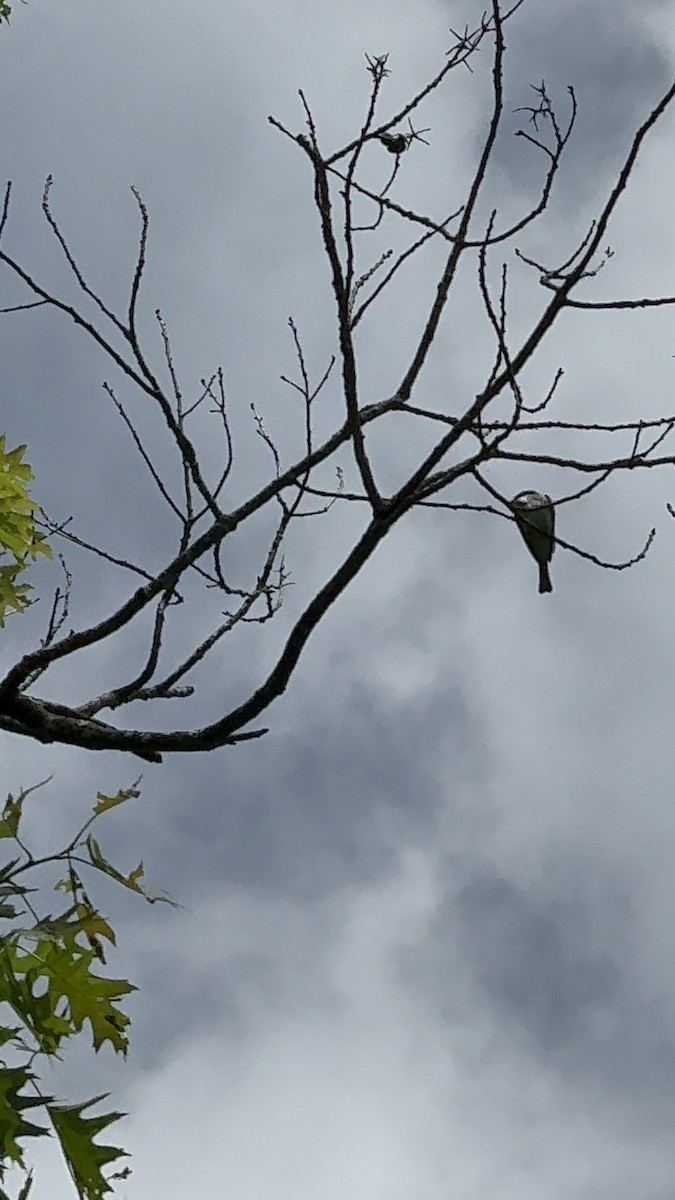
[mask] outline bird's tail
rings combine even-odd
[[[539,594],[553,592],[553,588],[550,577],[548,563],[542,561],[539,565]]]

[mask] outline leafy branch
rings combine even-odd
[[[0,818],[0,839],[13,841],[19,853],[0,868],[0,917],[5,924],[0,936],[0,1001],[8,1012],[0,1027],[0,1183],[4,1183],[8,1169],[17,1168],[25,1173],[21,1197],[29,1196],[33,1174],[26,1173],[25,1150],[31,1139],[55,1135],[80,1200],[101,1200],[112,1191],[112,1181],[129,1173],[128,1166],[111,1174],[103,1172],[128,1154],[123,1148],[94,1141],[95,1137],[124,1114],[109,1112],[94,1116],[84,1114],[106,1097],[101,1095],[72,1104],[43,1092],[37,1067],[42,1061],[60,1058],[67,1044],[86,1029],[96,1052],[108,1043],[117,1054],[127,1054],[130,1019],[121,1005],[135,987],[127,980],[100,973],[97,966],[106,962],[106,947],[116,945],[115,933],[109,921],[92,902],[82,880],[82,872],[103,874],[152,903],[159,901],[172,903],[165,895],[152,893],[144,886],[142,861],[126,872],[109,861],[90,829],[104,813],[139,796],[138,783],[113,795],[98,793],[90,815],[63,849],[41,857],[33,854],[23,837],[22,822],[27,798],[50,781],[46,781],[7,797]],[[33,899],[34,890],[22,881],[27,874],[50,865],[59,867],[53,890],[64,899],[61,908],[39,913]],[[9,1200],[1,1186],[0,1200]],[[40,1112],[42,1124],[33,1118]]]

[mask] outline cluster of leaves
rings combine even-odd
[[[122,1147],[98,1143],[95,1138],[124,1114],[113,1111],[91,1116],[91,1109],[107,1097],[100,1095],[75,1103],[64,1103],[42,1089],[38,1066],[61,1056],[69,1041],[87,1030],[96,1053],[108,1042],[116,1053],[126,1055],[130,1020],[119,1004],[135,988],[127,979],[104,976],[95,966],[106,963],[105,945],[117,942],[112,926],[90,900],[80,874],[82,868],[105,875],[152,903],[167,897],[150,894],[144,886],[142,861],[125,874],[108,860],[90,827],[104,813],[138,795],[138,783],[111,796],[98,793],[91,815],[62,849],[38,858],[27,845],[21,824],[26,800],[42,784],[8,795],[0,816],[0,841],[13,842],[20,852],[0,866],[0,1044],[0,1200],[10,1200],[3,1186],[10,1169],[20,1169],[22,1180],[17,1200],[28,1200],[34,1176],[25,1163],[26,1142],[45,1136],[55,1136],[80,1200],[101,1200],[112,1191],[113,1181],[125,1178],[131,1170],[118,1162],[128,1155]],[[0,435],[0,629],[9,610],[22,613],[31,603],[30,586],[18,577],[40,553],[53,558],[52,549],[34,522],[38,507],[27,492],[34,473],[24,460],[25,445],[7,451],[5,435]],[[28,872],[57,866],[54,890],[63,901],[56,911],[38,913],[33,889],[23,882]],[[0,20],[8,15],[9,7],[0,0]]]
[[[29,595],[32,587],[25,582],[18,582],[18,576],[25,567],[40,554],[52,559],[53,552],[44,535],[36,528],[35,515],[38,507],[29,495],[28,485],[33,478],[33,473],[29,465],[22,461],[27,446],[23,445],[7,451],[5,435],[0,435],[0,628],[3,627],[8,610],[23,612],[31,602]],[[0,0],[0,18],[2,14],[2,0]]]
[[[103,813],[138,795],[137,784],[110,797],[99,792],[90,817],[63,849],[37,858],[26,844],[21,826],[25,801],[35,787],[7,797],[0,818],[0,840],[13,842],[20,852],[0,866],[0,1000],[7,1015],[0,1014],[0,1200],[10,1200],[3,1186],[9,1169],[18,1168],[23,1174],[18,1200],[28,1200],[34,1176],[25,1166],[26,1141],[55,1135],[80,1200],[100,1200],[112,1191],[112,1182],[129,1174],[128,1165],[109,1174],[109,1168],[128,1155],[121,1147],[98,1143],[94,1138],[123,1115],[113,1111],[91,1116],[90,1110],[106,1097],[102,1094],[77,1103],[64,1103],[42,1089],[38,1064],[60,1057],[68,1041],[88,1029],[96,1052],[108,1042],[117,1054],[127,1054],[129,1019],[119,1004],[135,988],[128,980],[109,977],[94,969],[97,963],[105,963],[105,943],[115,944],[115,930],[89,899],[78,870],[81,866],[106,875],[152,902],[166,898],[152,895],[144,889],[142,861],[126,875],[107,859],[90,827]],[[52,549],[34,523],[37,507],[27,491],[34,472],[23,460],[25,445],[7,451],[5,435],[0,435],[0,629],[9,610],[22,613],[30,603],[30,586],[18,577],[40,553],[52,558]],[[37,913],[33,892],[23,881],[28,872],[50,865],[60,868],[53,890],[64,899],[61,907],[55,912]],[[0,0],[0,19],[8,17],[9,6]]]
[[[128,980],[108,977],[93,969],[97,963],[105,963],[105,943],[115,944],[115,930],[89,899],[78,870],[83,867],[106,875],[151,903],[168,898],[148,893],[143,884],[143,862],[125,874],[108,861],[90,827],[103,813],[139,795],[137,784],[110,797],[99,792],[90,817],[63,849],[43,857],[33,856],[24,839],[21,824],[25,801],[35,787],[7,797],[0,819],[0,839],[13,840],[20,853],[0,867],[0,918],[6,927],[0,934],[0,997],[8,1016],[0,1021],[0,1184],[4,1183],[9,1168],[19,1168],[25,1173],[18,1200],[27,1200],[32,1186],[32,1172],[26,1172],[25,1144],[29,1139],[55,1135],[80,1200],[100,1200],[112,1191],[112,1181],[128,1176],[128,1166],[104,1175],[109,1167],[128,1155],[121,1147],[96,1143],[95,1137],[124,1114],[112,1111],[94,1117],[87,1112],[105,1097],[101,1095],[76,1103],[63,1103],[41,1091],[38,1064],[61,1056],[67,1042],[88,1028],[95,1052],[108,1042],[116,1053],[126,1055],[130,1020],[118,1004],[135,988]],[[39,915],[34,906],[31,889],[22,882],[27,872],[50,865],[59,867],[54,889],[63,899],[63,907],[57,912]],[[47,1123],[35,1123],[36,1109]],[[10,1200],[1,1185],[0,1200]]]

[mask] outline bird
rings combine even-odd
[[[553,588],[550,578],[548,565],[555,549],[554,531],[555,523],[555,510],[550,496],[544,493],[527,490],[517,494],[510,503],[516,522],[527,547],[539,566],[539,594],[552,592]]]
[[[378,139],[390,153],[398,156],[408,149],[412,141],[412,136],[401,133],[391,133],[386,131],[378,135]]]

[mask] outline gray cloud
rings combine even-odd
[[[122,943],[112,965],[139,983],[129,1065],[77,1054],[58,1079],[77,1096],[114,1088],[136,1159],[127,1195],[266,1197],[473,1198],[659,1200],[672,1194],[672,850],[672,527],[662,522],[669,481],[634,473],[559,515],[563,534],[606,557],[632,554],[654,519],[662,524],[652,556],[633,574],[607,574],[559,550],[553,560],[554,595],[542,604],[520,542],[506,524],[477,513],[417,512],[380,551],[309,644],[291,687],[268,714],[272,733],[261,742],[145,770],[141,800],[111,815],[100,836],[112,858],[131,868],[142,856],[151,882],[171,890],[187,911],[158,913],[103,889]],[[320,373],[332,349],[330,296],[306,167],[296,148],[266,124],[269,111],[300,131],[299,84],[311,95],[325,144],[339,143],[357,127],[368,90],[362,52],[391,52],[391,109],[440,62],[457,16],[441,5],[295,6],[119,4],[112,8],[32,2],[2,35],[3,171],[16,180],[7,244],[70,296],[73,288],[40,222],[39,203],[45,174],[55,172],[53,202],[87,275],[114,304],[124,305],[138,237],[129,183],[138,184],[152,213],[144,330],[159,361],[152,311],[162,306],[187,390],[222,360],[238,434],[237,496],[267,469],[248,419],[253,399],[290,457],[299,418],[277,377],[294,369],[286,317],[297,317],[313,372]],[[9,441],[28,442],[37,497],[88,535],[155,567],[171,554],[175,533],[100,385],[110,368],[69,323],[41,311],[1,319],[4,416]],[[547,225],[527,236],[530,251],[564,257],[606,187],[636,125],[665,84],[672,49],[654,37],[659,5],[526,6],[508,34],[510,96],[519,104],[530,79],[578,87],[581,124]],[[563,363],[560,412],[619,416],[669,408],[672,331],[667,312],[647,319],[570,314],[525,380],[537,398]],[[303,526],[288,544],[294,586],[277,621],[218,650],[199,676],[200,697],[155,719],[195,724],[259,683],[301,603],[326,576],[362,519],[355,506]],[[611,239],[621,251],[597,282],[600,295],[672,290],[667,129],[649,143]],[[27,817],[36,845],[52,846],[102,791],[131,784],[139,769],[120,757],[30,746],[5,737],[5,787],[56,774]],[[403,203],[445,213],[457,204],[485,118],[485,69],[429,107],[433,145],[397,181]],[[494,352],[472,297],[471,267],[420,382],[419,402],[458,405],[475,391]],[[362,331],[364,399],[381,399],[394,385],[435,287],[431,252]],[[140,629],[121,647],[69,665],[53,685],[69,700],[114,681],[145,643]],[[77,580],[73,623],[101,615],[134,584],[70,553]],[[530,200],[535,177],[524,147],[504,137],[495,164],[494,185],[505,220]],[[401,422],[375,444],[382,475],[393,484],[427,436]],[[7,659],[38,638],[53,577],[39,570],[40,609],[3,632]],[[115,378],[169,478],[177,469],[155,413]],[[544,303],[534,278],[514,272],[511,333],[515,341]],[[488,477],[511,495],[522,486],[564,487],[555,468],[530,481],[518,466],[497,465]],[[267,530],[256,527],[253,543],[233,541],[231,569],[252,574]],[[205,463],[215,471],[223,452],[206,420],[198,429]],[[176,648],[213,615],[205,604],[174,630]],[[23,294],[4,277],[0,304],[16,303]],[[35,1196],[61,1200],[52,1175]],[[399,235],[385,229],[373,257]],[[329,425],[337,386],[319,419]]]

